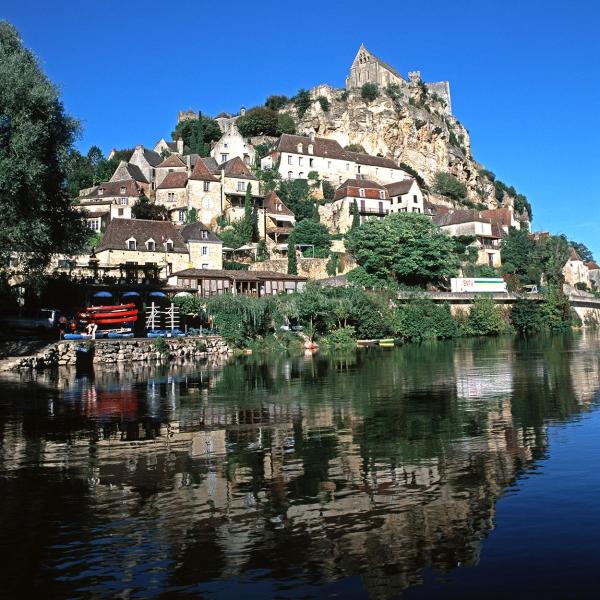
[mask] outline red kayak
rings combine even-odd
[[[110,318],[138,316],[138,309],[133,309],[131,310],[118,311],[110,312],[98,312],[87,314],[81,312],[82,316],[85,315],[86,320],[94,320]]]
[[[124,317],[105,318],[99,319],[94,319],[93,322],[99,325],[110,324],[122,323],[129,322],[135,322],[137,319],[137,315],[134,316]]]
[[[105,306],[97,306],[87,307],[84,312],[94,312],[98,311],[105,312],[109,312],[117,310],[129,310],[137,307],[133,302],[128,304],[115,305]]]

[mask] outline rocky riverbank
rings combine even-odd
[[[75,365],[79,362],[86,362],[92,364],[110,364],[143,361],[174,360],[184,358],[227,357],[231,352],[225,340],[219,336],[198,336],[196,337],[148,339],[130,339],[83,341],[62,341],[48,345],[35,354],[29,356],[7,357],[0,362],[0,371],[14,371],[30,369],[41,369],[59,366]]]

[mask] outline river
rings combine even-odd
[[[482,339],[405,346],[397,349],[364,349],[331,355],[244,357],[227,362],[154,366],[129,364],[90,373],[71,370],[4,376],[0,381],[0,542],[3,597],[118,598],[269,598],[335,597],[340,598],[597,598],[600,581],[600,415],[597,404],[600,381],[600,337],[590,333],[561,337]]]

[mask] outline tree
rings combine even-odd
[[[367,82],[361,88],[361,98],[367,102],[373,101],[380,96],[379,89],[377,85],[373,83]]]
[[[534,334],[540,332],[544,326],[544,316],[542,306],[538,301],[530,299],[520,298],[513,305],[510,312],[510,322],[517,332],[524,335],[529,334]]]
[[[568,259],[570,254],[568,241],[564,235],[556,236],[551,235],[540,240],[535,244],[534,251],[532,258],[532,263],[539,266],[548,284],[560,287],[564,282],[563,269]]]
[[[266,241],[263,239],[258,242],[257,249],[257,261],[262,262],[269,259],[269,254]]]
[[[327,180],[323,180],[322,182],[322,186],[323,198],[327,200],[333,200],[335,195],[335,189],[333,185],[328,181]]]
[[[256,215],[252,195],[252,186],[249,182],[246,189],[244,204],[244,216],[241,220],[238,230],[239,235],[243,245],[251,242],[255,236],[256,225],[255,220]]]
[[[352,210],[352,217],[351,230],[354,230],[360,226],[360,217],[357,200],[356,201],[356,197],[353,201]]]
[[[241,134],[245,137],[249,137],[262,135],[273,136],[277,136],[283,133],[295,133],[295,122],[291,115],[284,113],[278,113],[277,111],[267,107],[254,107],[246,112],[245,116],[240,116],[237,120],[236,125]]]
[[[296,245],[302,244],[314,246],[315,254],[323,254],[319,250],[325,251],[326,256],[328,256],[331,243],[331,236],[326,226],[310,218],[301,221],[297,223],[290,237],[291,237]]]
[[[428,189],[428,185],[420,174],[410,165],[401,161],[400,165],[401,169],[405,171],[415,178],[421,189]]]
[[[73,254],[82,250],[89,232],[72,206],[67,185],[68,161],[74,139],[79,130],[79,123],[65,113],[56,88],[46,77],[33,54],[24,47],[16,29],[6,21],[0,21],[0,254],[4,258],[11,252],[22,252],[26,268],[43,268],[53,253]]]
[[[267,98],[265,105],[266,107],[276,111],[282,108],[289,102],[289,98],[284,95],[272,95]]]
[[[290,235],[288,239],[287,256],[287,270],[288,274],[294,275],[298,275],[297,263],[297,259],[295,245],[294,241],[293,236]]]
[[[467,195],[467,189],[465,184],[459,181],[456,177],[449,173],[441,171],[438,171],[435,176],[433,188],[435,192],[456,201],[464,199]]]
[[[345,146],[344,149],[351,152],[363,153],[365,154],[367,153],[364,147],[360,144],[353,143]]]
[[[594,261],[593,253],[591,251],[585,244],[571,240],[568,244],[573,247],[577,253],[584,262],[589,262]]]
[[[178,123],[172,134],[173,140],[182,139],[184,143],[190,153],[196,153],[203,157],[209,156],[210,150],[210,143],[221,138],[222,134],[218,124],[215,120],[199,113],[198,119],[187,119]]]
[[[152,202],[144,195],[142,195],[132,208],[132,214],[133,218],[138,219],[165,221],[169,221],[169,214],[167,208],[161,205],[158,205]]]
[[[300,89],[297,94],[293,100],[294,104],[296,108],[299,119],[302,119],[305,114],[310,107],[312,103],[312,99],[309,91],[304,89]]]
[[[447,278],[456,275],[459,263],[458,257],[453,253],[454,244],[452,238],[443,233],[425,216],[417,213],[395,213],[380,219],[368,220],[358,228],[349,231],[346,238],[346,246],[367,273],[382,281],[394,280],[404,284],[424,286],[429,283],[436,284]]]
[[[503,238],[501,246],[501,253],[502,269],[505,274],[516,274],[521,282],[525,284],[532,282],[532,256],[534,244],[526,230],[510,227],[508,235]]]
[[[197,223],[198,221],[198,211],[194,208],[193,207],[186,212],[185,221],[186,224],[190,224]]]
[[[306,180],[296,179],[291,180],[280,180],[277,193],[282,202],[294,213],[295,217],[298,222],[306,218],[310,218],[313,213],[313,201],[311,197],[312,192]]]
[[[317,99],[323,112],[329,112],[330,107],[330,103],[327,97],[320,95]]]

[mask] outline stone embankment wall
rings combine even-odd
[[[75,365],[79,357],[84,357],[88,353],[78,352],[78,349],[88,349],[90,359],[93,364],[111,364],[128,362],[186,358],[199,358],[220,356],[227,357],[231,351],[221,336],[199,336],[180,338],[163,338],[158,342],[154,339],[130,339],[83,341],[63,341],[52,344],[34,355],[6,359],[0,363],[0,370],[8,371],[26,369],[40,369],[61,366]]]
[[[310,279],[321,279],[329,277],[327,270],[328,258],[298,258],[298,274],[306,277]],[[272,259],[251,264],[249,270],[254,271],[272,271],[285,274],[287,273],[287,257],[280,259]],[[356,267],[355,261],[350,256],[344,256],[338,264],[341,269],[337,274],[344,274]]]

